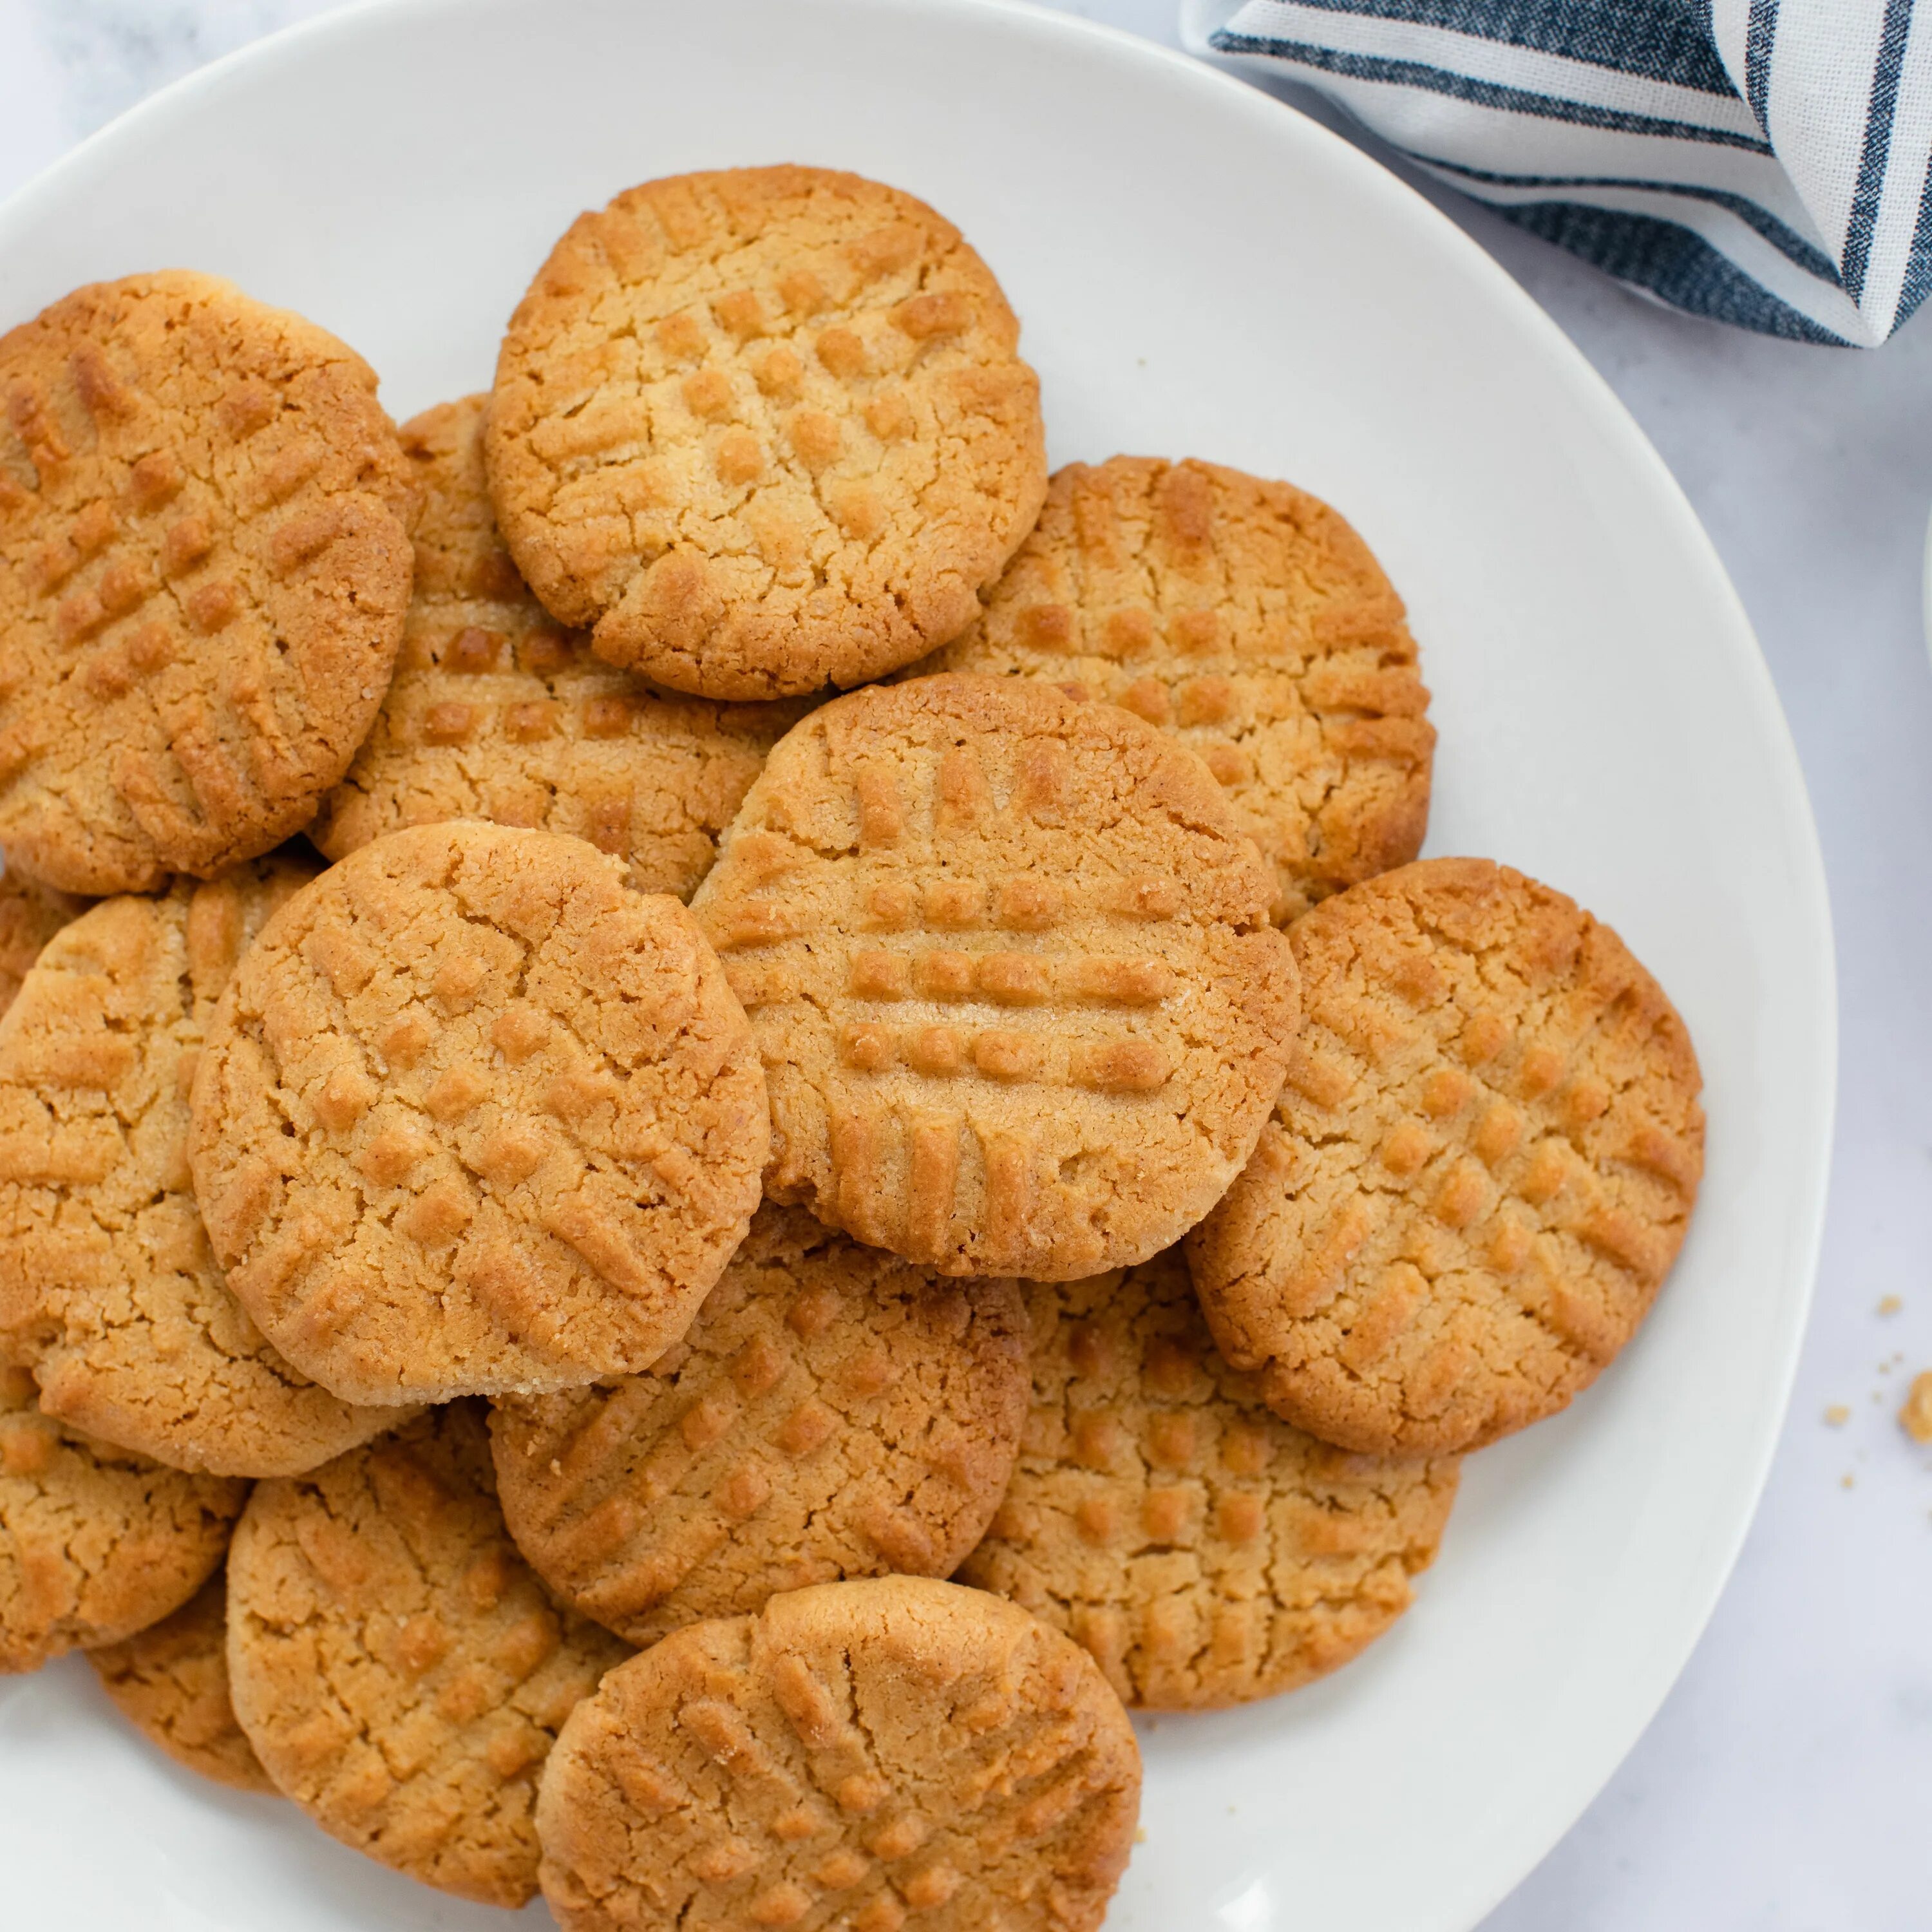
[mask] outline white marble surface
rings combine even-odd
[[[1841,990],[1842,1069],[1832,1198],[1816,1304],[1794,1402],[1762,1506],[1732,1583],[1688,1671],[1630,1760],[1552,1856],[1487,1922],[1490,1932],[1919,1932],[1932,1917],[1932,1452],[1910,1445],[1892,1420],[1909,1372],[1932,1362],[1932,678],[1919,620],[1920,557],[1932,487],[1932,322],[1921,318],[1882,351],[1834,352],[1774,343],[1676,316],[1634,299],[1565,256],[1462,202],[1450,210],[1543,303],[1610,382],[1660,450],[1714,537],[1758,628],[1805,766],[1833,892]],[[178,74],[336,0],[0,0],[0,194],[10,192],[102,122]],[[1068,10],[1172,43],[1176,0],[1072,0]],[[1852,1412],[1841,1428],[1823,1420],[1834,1404]]]

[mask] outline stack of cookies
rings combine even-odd
[[[1681,1020],[1616,935],[1558,892],[1486,860],[1420,860],[1435,738],[1401,602],[1360,538],[1312,497],[1208,463],[1120,458],[1047,476],[1037,387],[999,284],[956,229],[910,195],[844,174],[783,166],[654,182],[572,225],[510,322],[493,388],[392,428],[367,365],[323,331],[200,274],[160,273],[80,290],[0,340],[0,1669],[86,1651],[113,1701],[172,1757],[230,1785],[286,1795],[335,1837],[432,1886],[509,1906],[542,1892],[571,1928],[1083,1928],[1100,1923],[1135,1837],[1140,1762],[1125,1708],[1200,1709],[1282,1694],[1347,1662],[1400,1617],[1442,1537],[1463,1454],[1564,1407],[1635,1331],[1682,1244],[1702,1166],[1698,1067]]]

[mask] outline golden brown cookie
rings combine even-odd
[[[179,1468],[239,1477],[289,1474],[312,1467],[395,1423],[393,1410],[353,1407],[303,1376],[269,1344],[228,1288],[206,1238],[188,1173],[188,1088],[208,1021],[236,962],[274,910],[315,873],[309,860],[284,852],[238,866],[210,884],[181,880],[163,897],[120,896],[100,902],[52,940],[27,978],[11,1023],[0,1035],[0,1335],[36,1374],[44,1409],[97,1436]]]
[[[627,860],[633,886],[686,898],[712,862],[717,842],[776,739],[808,708],[802,700],[758,705],[718,704],[664,693],[590,656],[583,634],[560,631],[527,590],[496,536],[482,466],[482,397],[431,409],[400,431],[424,502],[416,530],[415,587],[397,671],[374,727],[309,835],[332,860],[402,826],[470,816],[573,834]]]
[[[1029,1285],[1034,1406],[1018,1466],[987,1538],[958,1571],[959,1581],[1007,1597],[1088,1648],[1124,1702],[1145,1708],[1204,1708],[1264,1697],[1298,1688],[1352,1659],[1409,1606],[1412,1577],[1432,1562],[1457,1486],[1456,1460],[1361,1457],[1318,1442],[1271,1414],[1252,1378],[1230,1369],[1214,1349],[1178,1249],[1134,1269],[1070,1284]]]
[[[148,890],[176,871],[204,876],[266,850],[306,824],[376,716],[400,639],[411,574],[407,475],[371,370],[337,339],[296,315],[264,307],[216,278],[174,271],[82,287],[0,341],[0,842],[37,878],[78,892]]]
[[[234,1709],[260,1760],[280,1789],[333,1837],[418,1880],[483,1903],[515,1907],[536,1891],[538,1850],[532,1815],[540,1772],[566,1717],[628,1649],[601,1628],[554,1606],[508,1539],[494,1493],[484,1420],[476,1405],[460,1402],[436,1410],[305,1476],[259,1484],[237,1530],[229,1560],[229,1658]]]
[[[869,1932],[1088,1932],[1099,1926],[1129,1856],[1140,1800],[1139,1754],[1124,1712],[1089,1656],[1062,1636],[999,1598],[932,1580],[894,1577],[820,1586],[772,1598],[760,1613],[688,1627],[615,1670],[570,1718],[553,1754],[537,1806],[544,1896],[568,1932],[737,1932],[752,1928],[833,1928]]]
[[[1401,602],[1366,544],[1334,509],[1291,486],[1201,462],[1118,457],[1097,466],[1072,464],[1054,475],[1039,522],[992,594],[981,620],[922,668],[1070,680],[1174,733],[1203,757],[1277,876],[1276,918],[1288,921],[1328,894],[1414,858],[1426,832],[1435,734]]]
[[[142,1456],[95,1441],[39,1411],[33,1378],[25,1369],[0,1368],[0,1673],[28,1672],[74,1648],[118,1642],[168,1616],[189,1599],[218,1565],[248,1491],[244,1483],[170,1470]]]
[[[559,1595],[640,1647],[694,1620],[757,1611],[774,1592],[844,1578],[892,1573],[948,1576],[983,1534],[1011,1474],[1028,1406],[1025,1317],[1017,1284],[1002,1280],[957,1286],[830,1232],[801,1209],[766,1206],[686,1335],[647,1375],[550,1396],[504,1399],[491,1416],[493,1448],[505,1516],[522,1551]]]
[[[559,242],[514,316],[498,362],[487,441],[491,490],[506,539],[532,588],[561,622],[590,628],[598,655],[674,688],[721,698],[764,698],[866,682],[947,641],[965,626],[1039,512],[1046,475],[1036,378],[1016,355],[1019,326],[990,271],[950,223],[910,196],[850,174],[782,166],[694,174],[644,184],[576,221]]]
[[[1450,859],[1411,865],[1323,903],[1292,929],[1306,1014],[1280,1101],[1245,1172],[1188,1243],[1190,1269],[1217,1342],[1236,1366],[1258,1372],[1264,1397],[1280,1415],[1323,1438],[1366,1454],[1445,1454],[1477,1447],[1561,1409],[1616,1355],[1646,1314],[1683,1240],[1701,1174],[1704,1127],[1697,1061],[1684,1026],[1660,988],[1611,930],[1553,890],[1486,860]]]
[[[359,849],[284,906],[244,960],[212,1019],[192,1096],[191,1166],[212,1241],[237,1296],[272,1341],[301,1369],[350,1401],[395,1403],[470,1393],[540,1392],[644,1369],[681,1335],[749,1225],[769,1143],[764,1082],[746,1018],[692,916],[673,898],[632,892],[619,861],[572,837],[465,821],[398,832]]]
[[[1297,1015],[1295,977],[1288,941],[1268,923],[1273,879],[1196,757],[1116,706],[1082,703],[1042,682],[956,675],[867,688],[814,712],[776,747],[694,904],[752,1018],[771,1087],[774,1139],[766,1190],[871,1243],[948,1273],[1066,1280],[1148,1258],[1204,1215],[1241,1168],[1279,1087]]]
[[[86,908],[87,901],[43,886],[5,866],[0,856],[0,1015],[4,1015],[17,994],[22,982],[48,940]]]
[[[226,1657],[226,1574],[218,1570],[182,1609],[128,1640],[86,1653],[111,1700],[134,1726],[166,1754],[188,1768],[232,1788],[271,1794],[276,1791],[236,1719],[230,1693]]]

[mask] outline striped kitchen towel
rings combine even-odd
[[[1312,85],[1433,175],[1663,302],[1688,312],[1804,341],[1872,346],[1887,339],[1932,288],[1932,0],[1922,14],[1913,0],[1183,0],[1183,37],[1194,51]]]

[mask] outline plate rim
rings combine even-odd
[[[1765,753],[1790,824],[1795,957],[1815,1001],[1814,1030],[1796,1064],[1801,1084],[1814,1094],[1790,1274],[1797,1292],[1748,1461],[1750,1474],[1674,1642],[1660,1649],[1640,1692],[1580,1769],[1574,1758],[1550,1780],[1538,1815],[1517,1825],[1514,1870],[1478,1893],[1454,1927],[1471,1932],[1547,1858],[1616,1774],[1679,1680],[1729,1583],[1758,1510],[1789,1408],[1815,1295],[1829,1190],[1838,1085],[1838,1009],[1834,932],[1821,841],[1795,740],[1754,628],[1718,550],[1680,484],[1610,384],[1524,286],[1468,232],[1371,154],[1238,71],[1112,25],[1024,0],[785,0],[788,8],[847,18],[868,13],[986,22],[995,30],[1098,47],[1178,86],[1211,92],[1222,106],[1291,148],[1300,141],[1377,203],[1414,245],[1436,247],[1451,268],[1508,314],[1606,440],[1634,467],[1730,613],[1718,646],[1749,697],[1753,735]],[[302,60],[310,44],[355,40],[388,17],[463,14],[470,0],[349,0],[347,4],[284,26],[171,80],[71,146],[0,202],[0,290],[11,230],[74,177],[112,161],[116,148],[143,140],[146,124],[220,92],[251,70]],[[491,0],[491,4],[540,17],[544,0]],[[1928,543],[1925,598],[1932,632],[1932,543]],[[670,6],[673,0],[626,0],[626,5]]]

